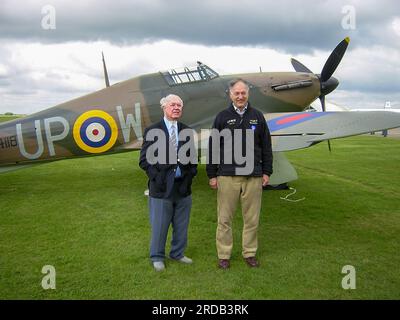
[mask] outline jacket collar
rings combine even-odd
[[[239,115],[236,111],[234,107],[232,101],[227,109],[236,115],[238,115],[239,117]],[[247,107],[243,115],[247,114],[249,111],[249,110],[253,109],[251,107],[251,105],[249,101],[247,104]]]
[[[169,133],[168,127],[167,126],[164,120],[164,117],[163,117],[160,122],[160,125],[163,130],[167,133]],[[176,122],[178,130],[178,132],[180,131],[182,126],[181,122],[177,121]]]

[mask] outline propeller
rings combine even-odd
[[[322,70],[321,75],[321,81],[324,82],[328,80],[333,74],[339,64],[345,53],[348,46],[350,40],[349,37],[347,37],[341,41],[332,52],[330,56],[328,58]]]
[[[350,39],[348,36],[337,45],[328,58],[320,74],[316,74],[320,81],[321,91],[319,98],[323,112],[327,111],[326,110],[325,103],[325,96],[335,90],[339,84],[339,82],[336,78],[332,76],[342,59],[347,49]],[[292,58],[291,61],[292,65],[297,72],[309,73],[313,73],[313,72],[296,59]],[[328,140],[329,151],[331,151],[330,141]]]

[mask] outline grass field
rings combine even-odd
[[[21,117],[18,115],[0,115],[0,123],[3,122],[10,121],[12,120]]]
[[[266,191],[263,195],[263,204],[259,233],[259,269],[248,269],[241,257],[241,214],[237,212],[234,222],[234,249],[230,271],[218,270],[216,266],[215,233],[216,223],[216,194],[208,188],[204,165],[201,165],[193,187],[193,204],[189,234],[189,242],[186,254],[194,260],[194,264],[189,266],[167,260],[167,271],[160,273],[153,271],[148,258],[149,230],[147,199],[143,194],[147,181],[144,173],[139,169],[137,152],[56,162],[0,175],[0,299],[400,299],[400,200],[400,140],[368,136],[363,136],[332,141],[333,154],[329,154],[325,143],[308,149],[286,153],[298,170],[299,180],[289,184],[297,189],[296,197],[306,199],[300,202],[287,202],[279,199],[289,191]],[[56,270],[56,290],[44,290],[41,286],[43,265],[53,265]],[[356,271],[356,290],[344,290],[341,285],[344,276],[341,272],[344,265],[353,265]]]

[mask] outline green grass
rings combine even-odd
[[[0,123],[3,122],[10,121],[17,118],[22,117],[19,115],[0,115]]]
[[[264,191],[259,233],[259,269],[248,269],[241,257],[241,214],[237,212],[234,222],[234,248],[230,271],[218,270],[216,266],[215,233],[216,223],[216,194],[208,188],[204,165],[200,165],[199,174],[194,183],[189,242],[186,254],[195,260],[191,266],[167,261],[167,271],[160,273],[153,271],[148,258],[149,234],[147,199],[143,194],[147,182],[145,174],[139,169],[137,152],[56,162],[0,175],[0,299],[400,299],[400,209],[398,193],[400,189],[400,140],[365,136],[332,141],[333,153],[329,154],[325,143],[308,149],[286,153],[298,170],[299,180],[291,183],[298,191],[292,198],[306,197],[304,201],[294,203],[280,200],[288,191]],[[56,269],[56,290],[43,290],[41,286],[43,265],[53,265]],[[341,288],[342,268],[347,264],[356,268],[356,290],[345,290]]]

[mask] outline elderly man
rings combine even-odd
[[[249,95],[249,85],[243,79],[235,79],[229,85],[229,94],[231,102],[228,108],[222,111],[216,116],[213,126],[219,133],[223,130],[231,133],[232,138],[227,140],[218,137],[217,144],[219,148],[219,163],[215,163],[211,158],[206,167],[210,187],[217,190],[218,211],[218,223],[216,235],[216,244],[218,256],[218,266],[223,269],[228,269],[230,265],[231,252],[233,247],[232,226],[232,220],[239,198],[241,202],[243,221],[244,221],[242,237],[242,255],[249,267],[259,267],[256,257],[258,246],[257,234],[262,198],[262,187],[268,185],[269,177],[272,173],[272,154],[270,133],[262,113],[251,106],[248,101]],[[245,156],[249,163],[240,164],[235,157],[238,149],[242,155],[242,150],[251,151]],[[251,139],[246,139],[246,130],[254,133]],[[246,172],[241,169],[250,164],[250,172]],[[212,135],[209,146],[210,156],[212,153]],[[230,155],[229,159],[224,158],[227,151]],[[242,133],[235,136],[234,131]]]
[[[183,101],[179,96],[171,94],[161,99],[160,103],[164,114],[163,119],[147,128],[144,133],[144,139],[140,155],[139,165],[146,173],[149,179],[148,183],[149,189],[149,204],[151,231],[150,258],[156,271],[161,271],[165,269],[165,247],[169,226],[172,225],[173,230],[171,243],[170,258],[186,264],[191,264],[193,260],[183,255],[186,247],[190,212],[192,203],[191,192],[192,179],[197,173],[197,156],[194,146],[193,131],[186,125],[178,121],[182,117],[183,107]],[[189,154],[182,155],[183,160],[178,156],[180,148],[187,143],[189,144]],[[152,148],[157,159],[155,160],[150,157]],[[185,140],[177,138],[184,135]],[[159,148],[154,148],[157,142]]]

